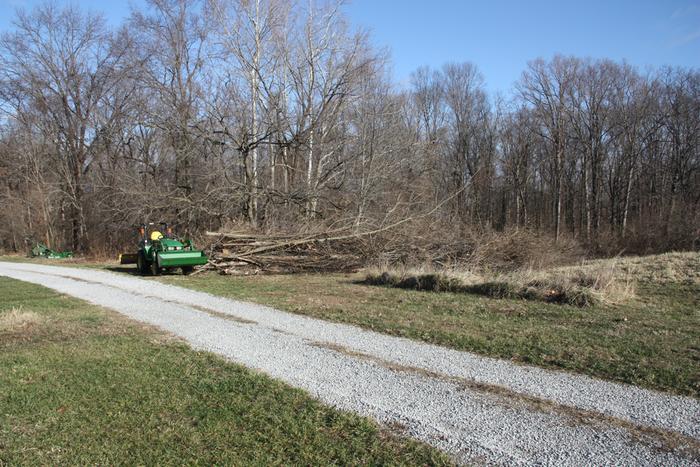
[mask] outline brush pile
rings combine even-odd
[[[354,272],[363,266],[371,254],[367,240],[360,235],[337,231],[300,236],[255,234],[243,232],[209,232],[205,234],[213,240],[209,248],[209,263],[200,269],[217,271],[222,274],[240,275],[257,274],[280,274],[306,272]]]
[[[479,232],[467,230],[458,232],[437,223],[425,225],[403,220],[388,225],[358,230],[356,226],[303,232],[267,233],[243,231],[207,232],[206,236],[211,241],[207,252],[211,262],[199,270],[236,275],[261,274],[280,274],[306,272],[353,272],[366,266],[427,267],[432,269],[509,272],[524,269],[539,269],[576,263],[583,254],[575,241],[554,242],[552,238],[525,230],[513,230],[502,232],[487,231]]]

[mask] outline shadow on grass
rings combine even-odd
[[[403,276],[385,272],[381,274],[368,274],[364,280],[359,280],[355,283],[366,285],[379,286],[429,292],[444,292],[479,295],[495,299],[521,299],[584,307],[594,306],[599,302],[591,291],[578,287],[566,287],[556,283],[542,282],[533,282],[523,285],[502,281],[490,281],[472,284],[466,284],[456,278],[441,274],[424,274]]]

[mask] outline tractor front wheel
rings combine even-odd
[[[192,266],[182,266],[181,268],[183,276],[184,275],[188,275],[192,273],[194,269],[194,267]]]
[[[148,270],[146,262],[145,256],[143,252],[139,252],[137,256],[137,272],[142,275],[143,275],[147,274]]]
[[[156,276],[160,274],[161,270],[160,265],[159,267],[158,260],[157,253],[156,253],[153,261],[150,266],[150,271],[152,275]]]

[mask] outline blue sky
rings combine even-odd
[[[577,1],[553,0],[495,0],[478,2],[465,0],[353,0],[343,7],[354,26],[368,29],[376,46],[388,48],[392,58],[394,78],[399,85],[407,83],[411,70],[423,65],[438,67],[447,62],[470,61],[477,65],[484,75],[489,91],[508,94],[529,60],[539,57],[548,58],[558,53],[583,57],[624,59],[643,70],[649,66],[672,65],[697,68],[700,64],[700,0],[581,0]],[[104,12],[110,21],[115,23],[128,14],[130,1],[109,1],[79,0],[79,4],[87,8]],[[0,0],[0,28],[7,29],[17,6],[31,7],[38,0]]]
[[[394,75],[397,81],[406,81],[411,71],[421,65],[439,66],[448,61],[470,61],[477,65],[484,75],[488,89],[508,94],[513,84],[520,76],[528,61],[538,57],[548,58],[558,53],[583,57],[624,59],[643,70],[646,66],[675,65],[690,67],[700,67],[700,1],[649,0],[581,0],[577,1],[513,0],[470,1],[466,0],[399,1],[379,0],[356,0],[346,9],[353,22],[369,28],[377,45],[385,45],[390,48],[394,65]]]

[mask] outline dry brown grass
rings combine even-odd
[[[38,314],[31,311],[24,311],[20,308],[14,308],[1,314],[0,315],[0,333],[16,333],[41,323],[44,319]]]
[[[605,304],[619,304],[627,302],[634,297],[636,284],[640,282],[700,284],[700,253],[671,253],[642,257],[633,257],[586,261],[574,266],[566,266],[543,269],[529,267],[503,273],[493,272],[483,269],[479,272],[468,270],[417,268],[373,268],[367,272],[366,283],[407,289],[461,293],[473,293],[498,298],[520,298],[573,305],[582,307]]]
[[[626,302],[635,296],[635,279],[634,271],[643,266],[640,262],[636,267],[620,258],[614,258],[586,263],[576,266],[569,266],[537,271],[532,269],[515,272],[506,277],[509,282],[518,285],[526,290],[535,289],[531,292],[535,297],[543,293],[546,301],[567,303],[582,306],[601,304],[617,304]],[[650,262],[647,258],[646,263]]]
[[[616,266],[618,270],[631,275],[634,279],[642,282],[691,284],[700,285],[700,252],[671,252],[650,256],[635,256],[616,258]],[[598,267],[610,260],[593,260],[583,264],[584,267]]]
[[[498,276],[486,277],[480,281],[465,281],[449,272],[437,272],[421,274],[403,274],[385,271],[380,274],[368,273],[365,280],[367,284],[388,286],[397,288],[437,292],[470,293],[496,298],[539,300],[546,302],[567,304],[582,307],[617,301],[608,298],[608,293],[613,289],[612,284],[617,284],[617,281],[600,281],[594,278],[587,279],[583,282],[565,277],[533,276],[521,273]],[[615,285],[615,289],[621,288]]]

